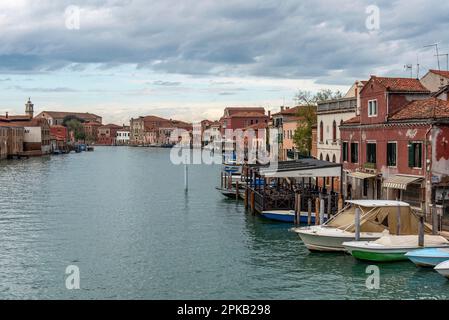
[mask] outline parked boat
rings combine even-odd
[[[290,223],[294,223],[295,217],[295,211],[293,210],[265,210],[267,211],[262,211],[261,216],[265,217],[264,218],[276,221]],[[301,212],[300,217],[300,224],[307,224],[308,222],[308,213],[306,212]],[[312,213],[311,218],[311,223],[315,225],[315,213]]]
[[[408,252],[405,255],[406,257],[418,266],[427,267],[434,267],[439,264],[449,259],[449,248],[424,248],[426,249],[421,249]]]
[[[235,199],[236,197],[237,191],[235,187],[231,188],[224,188],[216,187],[217,190],[224,196],[228,198]],[[245,189],[241,187],[239,187],[239,199],[244,199],[245,193]]]
[[[445,277],[449,279],[449,260],[447,260],[437,265],[434,269],[440,274]]]
[[[401,223],[401,234],[410,234],[417,233],[418,222],[418,218],[411,213],[409,204],[401,201],[377,200],[352,200],[346,202],[347,206],[339,212],[332,218],[323,225],[297,228],[291,230],[296,232],[309,250],[314,251],[337,251],[344,252],[345,249],[342,243],[355,240],[355,211],[358,207],[361,211],[360,224],[360,240],[365,241],[370,241],[378,239],[384,235],[396,232],[396,227],[398,210],[400,211]]]
[[[387,262],[407,260],[408,258],[406,255],[407,252],[421,248],[418,244],[418,235],[386,235],[375,241],[355,241],[342,243],[346,251],[356,258],[360,260],[383,262]],[[424,248],[449,248],[449,241],[441,236],[435,235],[424,235]]]

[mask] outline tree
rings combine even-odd
[[[69,132],[72,131],[74,132],[74,136],[76,140],[85,140],[86,136],[83,125],[82,126],[83,120],[80,119],[74,116],[66,116],[63,121],[63,125],[67,128]]]
[[[317,114],[316,116],[317,103],[323,101],[341,98],[343,94],[339,91],[333,91],[329,89],[323,89],[313,95],[310,91],[299,90],[295,96],[294,99],[300,107],[298,111],[297,116],[301,118],[295,131],[293,138],[293,140],[300,154],[305,155],[309,155],[312,148],[312,128],[317,122]]]

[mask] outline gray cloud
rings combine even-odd
[[[153,81],[152,84],[156,86],[166,86],[170,87],[174,86],[178,86],[182,84],[181,82],[173,81],[168,81],[156,80],[158,81]]]
[[[307,1],[245,1],[229,0],[225,2],[199,0],[173,1],[126,1],[112,0],[76,1],[81,9],[81,30],[69,30],[64,27],[64,10],[72,1],[40,1],[38,5],[31,1],[23,10],[3,9],[8,19],[2,29],[2,42],[0,46],[0,72],[36,72],[56,70],[68,66],[75,71],[81,71],[89,64],[100,64],[103,70],[124,64],[134,64],[139,68],[161,72],[194,75],[251,76],[314,79],[321,83],[346,84],[356,78],[365,78],[378,71],[402,74],[399,66],[415,62],[418,53],[423,67],[435,67],[433,52],[422,48],[426,43],[440,41],[442,48],[449,48],[445,35],[449,24],[449,3],[435,0],[377,0],[381,16],[380,31],[370,33],[365,27],[366,7],[372,4],[372,0],[356,1],[345,0],[332,2],[323,0]],[[172,85],[163,81],[154,85]],[[25,26],[19,30],[15,27],[20,24]]]
[[[78,92],[78,90],[66,87],[45,88],[43,87],[30,87],[15,86],[8,88],[10,89],[25,92],[32,92],[51,93],[63,93]]]

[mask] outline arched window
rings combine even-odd
[[[333,121],[332,136],[333,142],[336,142],[337,138],[337,125],[335,120]]]
[[[328,161],[330,161],[329,155],[326,155],[326,161],[330,162]]]
[[[320,160],[323,160],[323,156],[324,155],[320,154]]]
[[[324,125],[322,120],[320,123],[320,142],[322,143],[324,140]]]
[[[336,163],[336,157],[334,153],[332,160],[333,163]]]

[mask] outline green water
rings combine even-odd
[[[125,299],[418,299],[447,299],[449,295],[449,282],[430,269],[420,269],[407,262],[380,265],[380,290],[368,290],[365,285],[367,264],[355,260],[350,256],[339,254],[310,254],[296,235],[288,231],[289,224],[275,223],[245,213],[242,203],[224,199],[214,188],[219,182],[219,166],[196,165],[189,168],[189,192],[185,195],[183,167],[172,165],[169,160],[169,150],[149,148],[97,147],[94,152],[15,161],[0,161],[0,298],[67,298],[90,299],[120,298]],[[65,284],[67,265],[77,265],[80,271],[80,290],[67,290]]]

